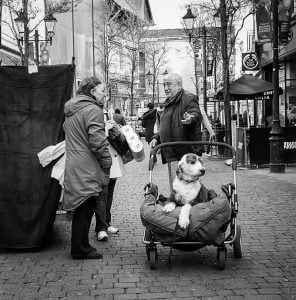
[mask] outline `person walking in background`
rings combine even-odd
[[[116,108],[114,113],[113,116],[113,120],[118,124],[122,126],[126,125],[126,122],[124,117],[121,113],[120,109]]]
[[[146,129],[145,132],[145,138],[148,144],[149,142],[150,144],[153,135],[155,134],[154,129],[157,118],[157,109],[154,108],[154,104],[153,103],[149,103],[147,104],[148,110],[142,116],[142,127]]]
[[[74,259],[101,259],[103,255],[90,245],[88,236],[92,218],[96,208],[96,204],[102,192],[104,186],[108,186],[111,165],[112,161],[105,135],[105,129],[103,111],[101,107],[103,106],[106,98],[105,89],[105,84],[99,79],[95,77],[91,77],[83,80],[80,85],[76,96],[65,103],[65,121],[64,125],[66,149],[66,157],[64,181],[64,188],[63,209],[67,211],[73,211],[71,239],[71,254]]]
[[[201,141],[202,139],[201,125],[202,121],[202,115],[199,106],[197,96],[183,89],[182,78],[178,73],[170,73],[164,77],[164,87],[167,98],[164,104],[164,110],[161,116],[159,134],[153,136],[150,145],[152,149],[156,144],[169,142],[182,141]],[[163,163],[179,160],[185,154],[191,152],[201,156],[204,151],[204,147],[201,144],[196,146],[188,146],[168,147],[162,148],[161,153]]]
[[[287,116],[290,124],[290,126],[295,126],[296,124],[296,105],[294,103],[290,103],[289,106],[289,111]]]
[[[142,127],[145,128],[145,139],[149,145],[150,141],[151,143],[152,138],[158,131],[157,121],[158,115],[157,109],[154,108],[154,104],[153,103],[149,103],[147,104],[148,110],[142,116]],[[154,163],[158,162],[157,161],[157,157],[155,155],[154,157]]]

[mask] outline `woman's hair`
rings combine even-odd
[[[93,98],[93,96],[90,91],[98,85],[103,83],[101,80],[96,77],[88,77],[84,79],[83,79],[79,86],[77,90],[77,94],[82,94]]]
[[[115,113],[120,114],[121,114],[121,113],[120,109],[116,108],[115,111]]]

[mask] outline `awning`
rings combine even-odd
[[[249,75],[244,75],[239,78],[231,83],[230,84],[230,100],[232,101],[247,100],[245,99],[252,100],[269,100],[273,94],[274,84],[265,80]],[[223,101],[223,94],[224,88],[219,90],[214,97],[214,101]],[[279,88],[280,95],[283,89]]]

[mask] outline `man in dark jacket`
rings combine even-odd
[[[142,116],[142,126],[146,129],[145,132],[145,138],[148,143],[150,143],[152,138],[155,133],[154,130],[154,126],[156,122],[157,115],[157,111],[154,107],[154,104],[152,103],[148,103],[147,108],[148,106],[148,111],[145,112]]]
[[[120,113],[122,112],[117,108],[116,107],[115,112],[113,115],[113,120],[118,124],[123,126],[127,124],[126,123],[124,116]]]
[[[176,73],[169,73],[164,79],[164,87],[167,98],[164,104],[165,107],[160,120],[160,127],[159,134],[154,136],[150,144],[152,148],[158,143],[174,142],[179,141],[201,141],[202,137],[201,127],[202,117],[197,96],[183,89],[182,80],[181,76]],[[180,160],[183,155],[190,152],[201,156],[204,151],[204,147],[201,145],[196,146],[184,146],[164,147],[161,152],[163,163]]]

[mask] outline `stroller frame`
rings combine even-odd
[[[194,145],[222,146],[230,150],[232,157],[233,183],[226,184],[221,186],[222,190],[225,194],[231,208],[231,218],[229,222],[223,226],[223,231],[225,235],[229,225],[229,232],[223,243],[217,246],[217,252],[215,265],[217,269],[224,270],[227,254],[227,249],[226,245],[232,246],[235,259],[236,258],[242,258],[241,231],[241,227],[237,224],[238,204],[237,188],[236,173],[237,167],[236,152],[234,148],[226,143],[205,141],[185,141],[183,142],[173,142],[160,144],[150,151],[149,168],[149,183],[152,184],[152,174],[154,166],[154,158],[158,150],[164,147],[169,146]],[[172,249],[175,248],[182,251],[182,247],[188,246],[196,248],[196,250],[209,245],[198,241],[190,241],[162,242],[157,240],[153,231],[145,227],[143,238],[143,242],[146,247],[147,258],[150,264],[150,269],[153,270],[156,268],[156,261],[158,260],[157,245],[159,245],[171,247],[170,252],[170,258],[172,253]],[[172,192],[172,176],[171,163],[168,162],[170,192]],[[148,192],[148,186],[145,192],[145,196]]]

